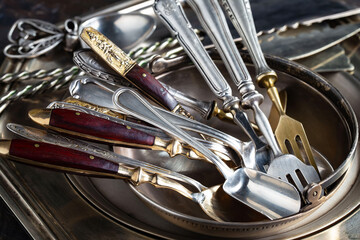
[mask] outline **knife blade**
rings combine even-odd
[[[355,35],[360,32],[360,25],[359,23],[339,25],[335,27],[331,27],[326,23],[320,23],[322,24],[317,24],[307,27],[299,28],[295,30],[288,30],[285,32],[275,32],[268,35],[264,35],[259,39],[261,47],[264,53],[287,58],[291,60],[295,60],[307,57],[313,55],[331,47]],[[282,46],[280,47],[274,47],[276,46]]]

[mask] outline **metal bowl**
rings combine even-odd
[[[279,74],[279,80],[276,86],[281,90],[286,90],[288,95],[287,114],[303,123],[311,145],[325,157],[335,170],[332,174],[326,176],[322,181],[327,188],[327,195],[322,198],[322,204],[310,210],[285,218],[271,221],[266,219],[245,207],[235,209],[241,216],[237,222],[217,222],[210,219],[201,210],[197,204],[171,191],[155,188],[150,185],[143,185],[132,188],[139,197],[157,213],[168,221],[186,229],[211,236],[244,238],[284,236],[291,236],[309,233],[309,224],[314,227],[311,231],[324,227],[325,223],[316,219],[321,219],[339,204],[354,180],[353,175],[359,170],[353,161],[358,139],[358,127],[354,112],[347,101],[336,89],[320,76],[296,63],[276,57],[267,57],[268,64]],[[195,178],[208,186],[222,183],[223,179],[213,166],[204,162],[190,160],[180,157],[170,159],[163,153],[117,148],[117,152],[137,159],[146,161],[177,171]],[[210,100],[217,98],[209,90],[198,71],[192,66],[188,66],[157,76],[160,80],[199,99]],[[206,123],[216,128],[220,129],[241,139],[248,140],[239,128],[233,125],[224,123],[215,119]],[[261,107],[265,113],[269,113],[271,106],[271,101],[266,97]],[[217,66],[231,82],[220,61]],[[243,54],[244,60],[250,62],[249,55]],[[258,90],[266,96],[266,92],[262,88]],[[248,65],[251,72],[254,72],[252,66]],[[354,166],[348,171],[350,165]],[[236,92],[235,87],[232,92]]]

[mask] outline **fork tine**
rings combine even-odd
[[[298,144],[296,140],[296,135],[294,138],[290,139],[288,139],[291,146],[293,150],[295,156],[302,161],[305,162],[305,160],[302,155]]]
[[[285,143],[286,139],[282,139],[281,137],[282,136],[276,133],[278,132],[275,132],[275,135],[277,139],[277,141],[280,147],[281,151],[285,154],[289,153],[288,149]]]
[[[299,137],[301,141],[306,155],[309,162],[315,169],[319,174],[319,171],[316,163],[314,159],[313,154],[311,149],[310,144],[307,137],[305,133],[305,131],[302,125],[303,131],[299,131]]]

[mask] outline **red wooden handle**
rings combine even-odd
[[[20,158],[21,161],[33,164],[47,167],[64,168],[63,170],[67,171],[67,168],[80,170],[82,171],[69,170],[71,171],[85,173],[87,172],[103,174],[115,174],[118,172],[119,164],[82,152],[67,148],[45,143],[27,140],[17,139],[13,139],[10,144],[9,155],[13,157]]]
[[[157,80],[148,72],[143,68],[136,64],[126,75],[125,77],[132,83],[142,91],[144,92],[172,112],[178,104],[177,100],[163,87],[161,83]]]
[[[154,142],[155,137],[146,133],[115,122],[88,114],[71,110],[63,109],[52,109],[49,124],[51,126],[63,129],[74,132],[79,133],[84,137],[86,137],[85,135],[93,136],[102,139],[111,141],[122,142],[141,145],[152,146]]]

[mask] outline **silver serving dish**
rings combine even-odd
[[[303,123],[312,146],[320,152],[329,162],[335,170],[334,174],[327,171],[322,183],[327,187],[329,186],[327,196],[323,198],[318,206],[293,216],[273,221],[269,221],[252,210],[244,206],[237,204],[235,209],[239,214],[239,219],[235,222],[218,223],[212,220],[204,214],[198,205],[186,199],[171,191],[155,188],[150,185],[144,185],[137,187],[130,187],[142,201],[167,221],[180,227],[191,231],[215,237],[232,237],[241,238],[291,236],[307,234],[325,226],[314,219],[325,218],[340,204],[339,200],[346,196],[347,181],[353,181],[351,174],[358,170],[352,167],[348,174],[345,174],[349,167],[354,164],[355,152],[357,144],[358,128],[354,112],[348,103],[337,90],[318,75],[295,63],[280,58],[268,57],[269,65],[279,72],[279,89],[288,91],[288,102],[287,113]],[[162,153],[151,151],[122,148],[115,148],[117,152],[137,159],[147,161],[186,174],[199,180],[207,186],[212,186],[223,182],[222,178],[212,165],[198,161],[190,161],[181,157],[170,159]],[[210,100],[216,98],[210,92],[196,69],[192,66],[174,70],[158,76],[160,80],[199,99]],[[124,208],[123,203],[119,205],[119,201],[124,197],[120,192],[118,197],[113,194],[119,183],[117,182],[104,183],[95,179],[89,181],[96,186],[96,189],[101,189],[101,195],[107,200],[106,204],[99,203],[99,196],[94,197],[93,190],[89,183],[79,182],[78,177],[71,177],[74,183],[88,199],[92,199],[97,206],[111,216],[118,218],[117,207]],[[207,124],[245,140],[246,136],[235,126],[214,119]],[[271,107],[271,101],[266,98],[261,107],[268,114]],[[318,158],[318,164],[327,168],[322,159]],[[219,66],[227,77],[224,68],[219,61]],[[243,55],[246,61],[249,62],[249,56]],[[253,73],[252,66],[248,65]]]

